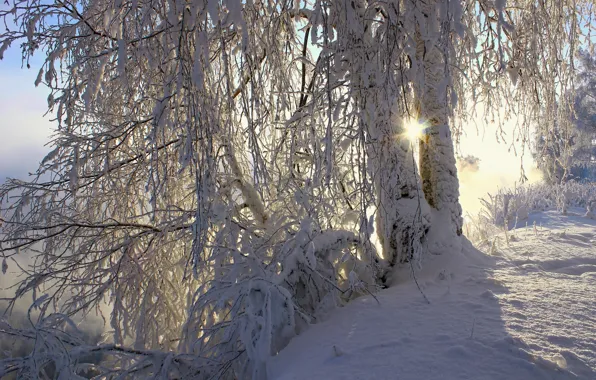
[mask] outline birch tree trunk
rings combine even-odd
[[[420,184],[415,171],[415,163],[410,143],[405,139],[387,135],[382,138],[379,147],[377,176],[375,183],[378,199],[377,217],[376,222],[378,236],[383,248],[383,254],[391,266],[401,262],[409,261],[414,257],[418,245],[420,245],[430,225],[430,210],[424,198]]]
[[[375,29],[375,21],[370,16],[371,8],[361,1],[355,1],[343,17],[352,20],[347,27],[348,32],[340,35],[338,40],[341,50],[349,64],[349,81],[354,99],[359,109],[361,135],[366,136],[367,175],[372,179],[376,211],[375,220],[377,237],[382,246],[382,257],[388,265],[378,276],[385,282],[390,268],[399,263],[410,260],[418,252],[423,238],[430,225],[430,209],[425,201],[420,180],[417,173],[412,143],[404,136],[405,97],[399,77],[401,73],[396,71],[402,53],[397,49],[386,49],[385,46],[398,46],[403,39],[397,21],[390,18],[385,19],[382,31]]]
[[[425,133],[419,144],[419,153],[420,173],[424,195],[430,207],[444,213],[450,217],[452,231],[458,236],[462,234],[462,209],[459,202],[459,187],[454,150],[451,132],[449,125],[449,104],[447,100],[447,88],[446,53],[439,46],[439,38],[441,27],[439,9],[445,7],[442,0],[416,1],[416,5],[420,10],[423,16],[418,18],[419,22],[417,26],[416,37],[416,56],[420,72],[418,78],[418,82],[415,88],[418,116],[427,126]],[[426,26],[421,24],[426,21]]]
[[[414,156],[412,150],[412,143],[404,137],[403,120],[394,116],[400,113],[391,111],[397,101],[388,99],[377,99],[376,122],[371,123],[374,143],[370,146],[369,157],[372,161],[374,184],[378,202],[377,206],[376,225],[377,234],[382,246],[383,255],[390,267],[398,263],[411,260],[430,226],[430,210],[424,198],[420,182],[416,173]]]
[[[388,269],[399,263],[411,260],[418,252],[425,235],[430,226],[430,209],[424,197],[420,180],[416,168],[413,145],[405,135],[404,122],[403,95],[392,70],[398,57],[390,52],[379,51],[362,54],[364,67],[353,72],[359,88],[366,88],[360,94],[358,102],[363,113],[362,122],[371,142],[367,147],[368,166],[376,195],[376,232],[382,247],[383,257],[388,264]],[[394,44],[399,37],[388,31],[386,38],[389,45]],[[372,82],[368,81],[367,73],[386,73],[382,76],[376,75]],[[388,272],[383,272],[380,277],[386,282]]]

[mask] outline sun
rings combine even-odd
[[[410,140],[410,141],[415,142],[421,139],[424,133],[425,128],[426,128],[424,124],[415,119],[410,119],[405,125],[404,136]]]

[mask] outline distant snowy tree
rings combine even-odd
[[[570,123],[564,123],[562,128],[557,123],[552,129],[540,128],[537,136],[535,156],[538,163],[543,172],[545,180],[550,183],[558,183],[570,180],[596,180],[596,64],[592,55],[581,49],[578,53],[578,71],[575,86],[567,96],[572,98],[573,112],[570,116]]]
[[[445,229],[457,240],[462,224],[453,141],[471,110],[482,109],[487,118],[501,112],[518,111],[526,124],[514,133],[528,143],[530,121],[540,120],[548,128],[561,123],[573,108],[561,106],[560,94],[572,84],[573,59],[592,11],[586,1],[516,1],[506,6],[505,0],[303,1],[176,0],[80,1],[14,0],[0,12],[7,30],[0,34],[0,56],[10,45],[20,45],[26,66],[36,52],[46,58],[35,83],[49,87],[48,105],[57,125],[52,149],[30,181],[10,180],[0,188],[3,268],[22,250],[32,251],[32,261],[16,291],[15,299],[31,293],[40,317],[26,329],[2,324],[2,333],[36,341],[32,354],[0,360],[0,375],[15,373],[24,378],[47,377],[47,368],[66,379],[91,370],[102,378],[267,378],[266,361],[309,323],[316,321],[334,306],[389,284],[393,266],[419,260],[425,250],[429,228]],[[105,303],[110,309],[105,321],[111,331],[104,345],[87,345],[72,332],[72,315],[87,313]],[[406,139],[406,125],[418,122],[423,130],[419,142]],[[101,352],[102,363],[92,365],[81,359]],[[372,236],[376,232],[381,245],[378,253]],[[419,167],[414,155],[418,143]]]
[[[583,180],[596,181],[596,61],[593,55],[585,50],[580,50],[578,55],[579,61],[579,71],[576,86],[574,101],[574,107],[572,149],[572,163],[569,171],[572,177],[577,180]]]

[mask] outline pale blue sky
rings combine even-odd
[[[47,108],[47,100],[48,90],[41,85],[37,89],[34,84],[39,68],[39,64],[29,69],[21,67],[20,48],[13,46],[5,53],[5,57],[0,63],[0,183],[4,182],[7,176],[20,178],[35,170],[48,149],[44,144],[48,142],[52,132],[53,123],[49,122],[49,117],[42,117]]]

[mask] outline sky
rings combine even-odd
[[[53,124],[49,121],[50,117],[43,116],[47,108],[47,100],[48,90],[42,87],[35,88],[34,83],[40,66],[29,69],[21,67],[20,50],[11,47],[5,54],[4,58],[0,63],[0,183],[4,182],[6,177],[13,177],[22,178],[37,168],[38,164],[50,148],[43,146],[50,140]]]
[[[458,175],[460,182],[460,201],[465,212],[476,215],[481,207],[480,197],[485,197],[487,193],[493,194],[500,188],[511,188],[520,184],[522,163],[528,183],[534,183],[540,181],[542,177],[534,162],[531,153],[527,150],[522,158],[521,154],[521,147],[517,146],[517,156],[511,147],[511,142],[515,119],[505,123],[503,128],[508,134],[505,142],[497,142],[495,135],[496,125],[479,125],[478,132],[475,126],[468,126],[466,135],[461,137],[461,142],[458,153],[462,156],[471,155],[480,159],[477,170],[459,170]]]
[[[29,172],[35,171],[39,163],[52,148],[44,145],[50,141],[54,124],[49,121],[50,116],[43,116],[47,108],[47,100],[48,90],[41,85],[36,88],[34,82],[41,62],[35,62],[30,69],[21,67],[20,51],[12,46],[0,63],[0,183],[4,182],[6,177],[24,178]],[[458,152],[462,156],[472,155],[480,159],[479,170],[459,171],[461,202],[465,212],[475,215],[480,209],[480,198],[488,192],[494,192],[500,187],[512,187],[520,178],[520,170],[521,158],[510,151],[508,143],[497,143],[494,133],[496,126],[484,126],[480,123],[478,132],[476,126],[468,126],[466,135],[462,137]],[[526,153],[524,163],[526,174],[531,183],[539,180],[540,176],[534,166],[530,153]],[[503,128],[510,131],[513,127],[513,120]]]

